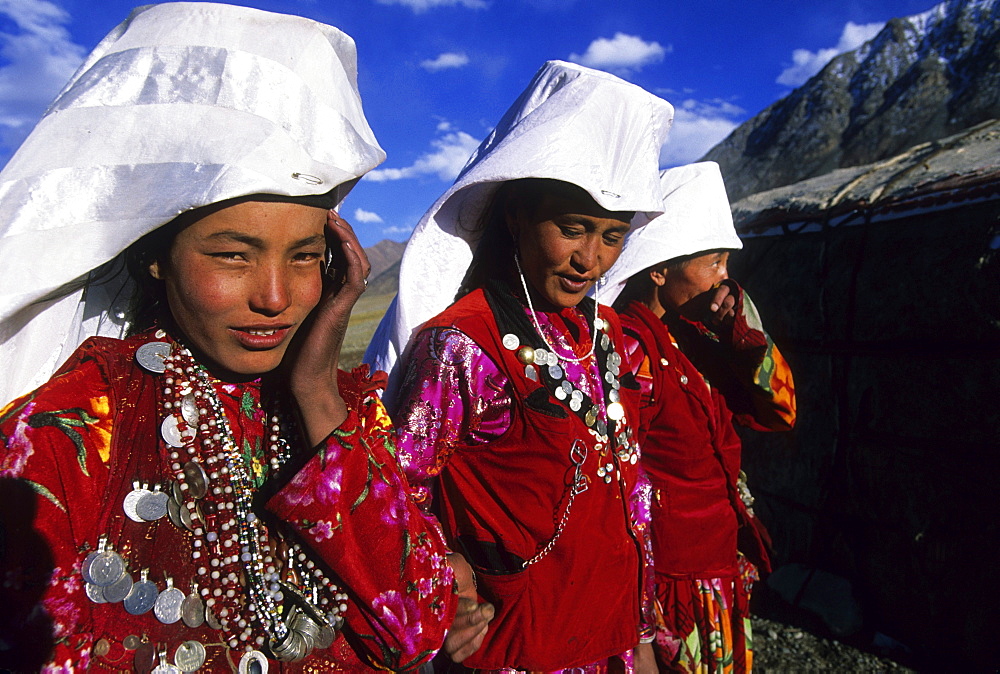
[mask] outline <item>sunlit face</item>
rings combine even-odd
[[[620,255],[625,235],[628,231],[632,213],[606,211],[585,195],[578,199],[561,196],[545,196],[533,214],[518,209],[510,228],[516,239],[523,271],[529,286],[550,307],[563,308],[576,306],[586,295],[597,279],[611,267]]]
[[[320,299],[322,290],[321,264],[325,249],[326,210],[298,204],[250,201],[220,209],[182,229],[175,238],[167,257],[150,264],[150,274],[164,282],[168,307],[176,325],[219,377],[253,378],[278,367],[293,336]]]
[[[710,290],[722,281],[728,278],[728,269],[729,251],[715,251],[692,258],[681,269],[667,269],[664,273],[664,280],[657,290],[659,301],[661,305],[683,313],[683,307],[694,299]]]

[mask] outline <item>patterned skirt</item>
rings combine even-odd
[[[740,554],[738,561],[740,574],[735,578],[683,579],[657,579],[655,608],[656,612],[656,634],[654,649],[660,671],[708,674],[724,674],[748,672],[752,671],[752,635],[748,604],[753,583],[758,579],[757,568]]]

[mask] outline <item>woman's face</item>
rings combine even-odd
[[[658,297],[661,305],[683,313],[685,305],[710,290],[722,281],[728,278],[727,266],[729,257],[729,251],[715,251],[692,258],[681,269],[668,269],[663,272],[663,282],[658,289]]]
[[[614,263],[620,255],[625,235],[628,231],[632,213],[606,211],[587,196],[576,198],[559,195],[546,195],[532,214],[516,208],[509,224],[516,241],[523,271],[529,286],[547,304],[557,308],[574,307],[581,301],[593,285]]]
[[[151,263],[150,274],[164,282],[169,309],[176,324],[191,343],[221,376],[256,377],[278,367],[293,336],[320,299],[322,291],[321,263],[324,257],[326,210],[299,204],[249,201],[230,206],[210,214],[179,231],[165,259]]]

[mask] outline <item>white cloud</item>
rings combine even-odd
[[[881,31],[885,23],[873,23],[861,25],[848,22],[844,28],[838,43],[835,47],[821,49],[815,52],[804,49],[794,49],[792,56],[793,64],[785,69],[776,80],[778,84],[795,87],[805,83],[809,78],[816,74],[831,60],[839,54],[854,50],[873,38]]]
[[[353,220],[360,223],[382,223],[383,220],[377,213],[364,210],[360,208],[356,208],[354,212]]]
[[[480,142],[470,135],[462,131],[450,131],[431,141],[432,151],[423,154],[410,166],[402,168],[386,168],[373,170],[364,176],[365,180],[381,182],[435,175],[443,181],[448,182],[454,180]]]
[[[0,33],[0,61],[5,63],[0,69],[0,144],[11,151],[25,138],[46,108],[81,63],[85,54],[84,48],[74,43],[65,27],[71,18],[63,9],[46,0],[0,0],[0,12],[16,26],[16,30]]]
[[[447,52],[439,54],[436,58],[425,60],[420,63],[421,67],[430,72],[435,72],[446,69],[461,68],[469,63],[469,59],[467,55],[463,53]]]
[[[665,168],[690,163],[696,161],[735,129],[745,115],[745,110],[725,101],[698,101],[689,98],[675,107],[675,117],[668,141],[661,150],[660,165]]]
[[[616,74],[625,75],[638,70],[649,64],[662,61],[665,55],[673,49],[669,45],[666,49],[657,42],[646,42],[642,38],[618,32],[611,39],[599,38],[591,42],[584,54],[571,53],[567,60],[589,67],[605,70]]]
[[[379,4],[390,5],[401,5],[409,7],[416,13],[420,13],[436,7],[460,6],[472,9],[483,9],[488,8],[489,3],[484,0],[376,0]]]
[[[412,227],[394,226],[384,228],[381,230],[382,234],[386,235],[391,237],[403,234],[407,235],[411,234],[413,229]]]

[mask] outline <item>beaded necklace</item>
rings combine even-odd
[[[188,349],[174,342],[164,360],[163,437],[171,449],[169,457],[180,495],[181,523],[192,532],[192,557],[204,582],[200,592],[206,606],[205,618],[213,618],[230,648],[243,647],[256,660],[257,649],[265,646],[277,660],[296,661],[305,658],[315,648],[327,648],[332,644],[346,598],[298,545],[272,536],[253,511],[254,475],[238,449],[224,408],[207,370],[197,363]],[[268,420],[264,471],[277,472],[290,457],[288,442],[282,437],[282,416],[273,413]]]

